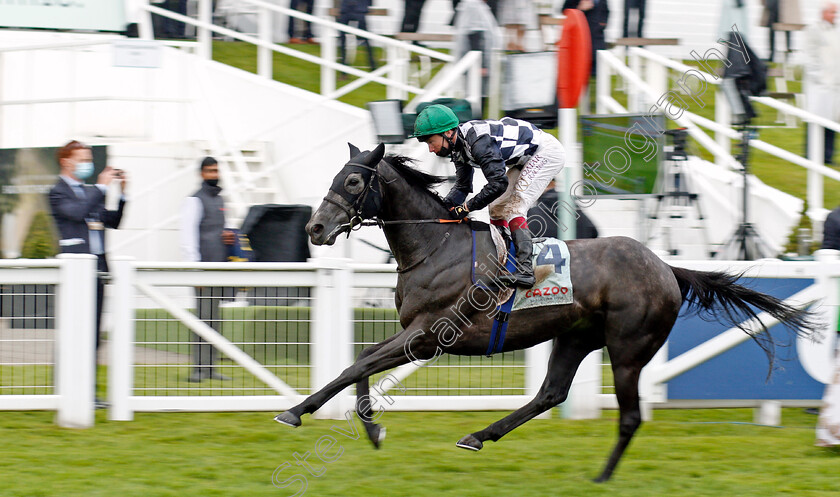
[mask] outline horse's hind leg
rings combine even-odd
[[[600,483],[606,481],[610,478],[634,434],[641,424],[641,415],[638,391],[638,382],[642,365],[633,365],[629,366],[613,366],[615,389],[620,411],[619,428],[619,438],[600,476],[593,481]]]
[[[596,349],[599,345],[559,338],[555,340],[549,362],[547,375],[536,397],[519,409],[482,430],[465,436],[455,444],[459,447],[472,450],[480,450],[486,440],[496,441],[517,427],[547,410],[563,402],[566,398],[574,375],[581,362],[591,351]]]
[[[676,309],[671,317],[663,316],[657,320],[652,318],[658,314],[652,314],[646,322],[638,328],[649,331],[637,333],[633,341],[628,341],[626,336],[609,341],[607,347],[610,353],[616,394],[620,412],[619,425],[619,438],[602,472],[595,482],[604,482],[610,478],[635,433],[641,424],[641,416],[638,384],[641,370],[651,359],[665,341],[676,317]]]

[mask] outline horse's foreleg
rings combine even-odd
[[[408,330],[404,330],[390,339],[381,343],[381,347],[356,361],[353,365],[344,370],[337,378],[315,393],[306,398],[303,402],[276,416],[275,420],[279,423],[297,427],[301,424],[300,416],[314,412],[330,399],[348,386],[372,375],[398,366],[407,363],[411,360],[405,352],[405,342],[413,336]],[[417,351],[421,348],[420,340],[413,340],[412,351]]]
[[[384,427],[373,422],[375,420],[369,395],[370,391],[369,380],[369,376],[366,376],[356,383],[356,412],[358,416],[362,421],[369,439],[374,444],[375,448],[379,448],[381,442],[385,437],[386,432]],[[391,341],[395,340],[398,334],[396,334],[381,342],[368,347],[362,350],[357,358],[357,362],[361,360],[380,349]]]
[[[641,415],[638,391],[638,383],[642,365],[618,366],[614,365],[613,370],[616,395],[618,401],[620,413],[619,426],[619,438],[600,476],[593,481],[600,483],[606,481],[610,478],[634,434],[641,424]]]
[[[483,442],[487,440],[496,441],[517,427],[565,400],[575,373],[579,365],[593,347],[580,343],[556,339],[549,362],[547,375],[539,391],[534,399],[519,409],[484,429],[464,437],[455,444],[459,447],[477,451],[483,447]]]

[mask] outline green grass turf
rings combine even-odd
[[[380,420],[389,429],[382,450],[374,450],[363,437],[353,441],[330,428],[349,429],[346,421],[316,420],[305,416],[303,426],[295,430],[272,422],[272,413],[138,413],[133,422],[108,422],[104,411],[98,411],[96,427],[86,430],[60,429],[53,424],[53,412],[4,413],[0,425],[0,493],[4,496],[289,496],[301,488],[295,484],[282,489],[272,486],[272,472],[288,461],[292,465],[278,474],[277,481],[283,481],[298,472],[307,476],[309,496],[612,496],[829,496],[837,493],[837,452],[813,447],[815,417],[795,408],[783,410],[784,429],[751,425],[751,410],[655,411],[654,420],[643,425],[610,483],[598,485],[590,482],[602,466],[616,436],[616,412],[607,410],[599,421],[533,420],[477,453],[456,449],[454,441],[502,417],[506,413],[385,413]],[[338,458],[325,464],[315,457],[316,441],[330,435],[339,443],[324,453]],[[307,454],[313,471],[323,471],[319,478],[306,474],[304,468],[295,464],[295,454]]]

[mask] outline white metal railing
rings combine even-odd
[[[195,26],[197,30],[198,54],[209,59],[212,55],[212,32],[255,45],[258,50],[258,74],[271,79],[273,73],[271,52],[276,52],[320,65],[321,69],[321,94],[333,99],[370,82],[380,83],[388,87],[388,98],[406,98],[407,93],[423,94],[425,89],[408,84],[407,66],[411,53],[425,56],[444,63],[454,62],[454,57],[447,54],[317,17],[261,0],[241,0],[257,7],[259,23],[257,37],[213,24],[209,0],[199,0],[198,20],[147,3],[140,7],[148,13],[141,27],[141,35],[146,38],[152,38],[151,14],[156,14]],[[317,25],[321,30],[321,57],[271,42],[272,27],[271,23],[272,13],[277,13]],[[385,47],[388,58],[386,65],[373,71],[365,71],[336,62],[336,40],[338,31],[360,37]],[[360,79],[337,90],[335,72],[342,72],[356,76]],[[480,84],[477,94],[468,93],[467,98],[471,101],[480,99]],[[475,77],[480,78],[480,59],[472,70],[478,73]],[[475,91],[474,85],[469,84],[468,91]]]
[[[304,396],[324,386],[353,362],[353,348],[363,345],[355,328],[367,321],[380,328],[386,321],[354,317],[355,294],[366,289],[393,289],[397,278],[394,265],[352,263],[345,259],[318,259],[303,263],[147,263],[116,257],[112,262],[108,381],[111,420],[130,420],[137,411],[199,410],[204,411],[256,410],[280,411],[298,403]],[[93,350],[96,266],[93,256],[63,255],[59,259],[43,261],[12,260],[0,262],[0,284],[56,284],[55,393],[44,395],[0,395],[0,410],[57,409],[59,424],[84,428],[93,424]],[[478,395],[423,393],[435,390],[459,390],[455,387],[434,385],[389,398],[388,410],[506,410],[519,408],[537,392],[545,375],[551,346],[549,342],[525,351],[524,362],[505,355],[477,365],[474,360],[424,366],[409,364],[393,371],[377,390],[381,401],[394,385],[435,368],[454,370],[496,368],[500,371],[524,371],[506,385],[480,383]],[[305,335],[244,338],[229,329],[220,334],[189,311],[194,304],[191,287],[280,287],[306,288],[300,304],[285,304],[287,314],[257,317],[260,309],[267,313],[272,307],[232,307],[226,311],[239,318],[226,318],[229,326],[263,327],[283,323],[289,329],[307,328]],[[674,264],[697,270],[724,270],[755,278],[815,279],[815,283],[787,300],[790,305],[803,306],[820,301],[814,308],[825,323],[836,323],[840,292],[840,262],[835,251],[826,251],[817,262],[785,262],[679,261]],[[677,357],[667,360],[667,345],[643,371],[639,390],[646,408],[668,400],[661,386],[672,378],[720,354],[748,338],[744,332],[734,328]],[[601,351],[595,351],[581,364],[563,409],[564,415],[573,418],[597,417],[602,408],[616,408],[615,395],[602,393]],[[193,367],[188,352],[192,342],[182,338],[181,332],[193,332],[229,358],[218,366],[236,380],[204,386],[185,383],[186,373]],[[356,404],[349,390],[335,397],[316,414],[320,417],[340,418]],[[298,347],[305,355],[273,361],[247,349],[257,345]],[[800,357],[832,357],[833,344],[829,339],[815,345],[802,338],[796,345]],[[146,321],[144,334],[137,328],[142,311],[163,313]],[[807,371],[821,382],[831,373],[803,364]],[[168,346],[180,346],[187,354],[165,351]],[[393,332],[400,330],[394,316],[390,318]],[[163,359],[149,361],[148,355],[161,354]],[[771,318],[761,315],[766,325],[775,324]]]
[[[638,47],[631,47],[629,51],[629,66],[609,51],[597,51],[598,74],[596,104],[599,113],[612,112],[628,112],[627,108],[619,104],[611,95],[611,75],[620,76],[630,88],[628,95],[629,112],[660,112],[667,107],[666,117],[672,118],[679,125],[687,128],[690,136],[715,156],[717,164],[734,169],[740,169],[740,165],[731,153],[731,139],[740,139],[740,134],[730,126],[730,112],[728,103],[720,87],[722,81],[720,77]],[[807,199],[809,216],[817,227],[821,226],[827,211],[824,207],[823,196],[824,190],[823,177],[840,181],[840,173],[823,165],[823,127],[840,132],[840,123],[834,122],[770,97],[751,97],[752,101],[797,117],[808,123],[809,144],[808,157],[803,157],[758,139],[749,140],[752,147],[807,169],[808,173]],[[715,120],[710,120],[690,111],[692,104],[690,82],[700,82],[697,97],[705,93],[709,85],[715,89]],[[684,86],[677,88],[668,88],[672,71],[679,74]],[[705,128],[714,132],[713,138],[700,128]],[[681,98],[687,105],[681,107],[678,102]]]

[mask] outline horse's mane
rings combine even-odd
[[[443,182],[445,178],[429,174],[418,170],[411,166],[417,161],[409,157],[397,154],[387,154],[383,160],[393,167],[400,176],[410,185],[426,193],[443,205],[443,201],[438,193],[431,188]]]

